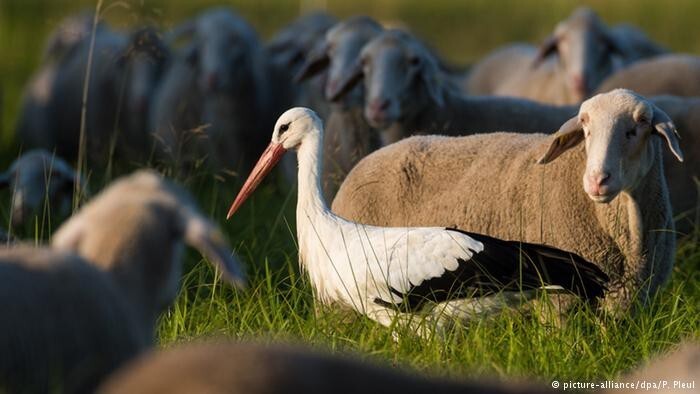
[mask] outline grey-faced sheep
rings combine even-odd
[[[42,122],[34,122],[32,127],[21,124],[17,131],[21,142],[27,147],[39,147],[55,151],[64,158],[73,159],[80,153],[81,121],[83,114],[83,102],[84,84],[88,83],[87,98],[85,105],[85,150],[92,163],[103,164],[113,151],[120,155],[137,158],[145,156],[144,148],[149,140],[144,128],[151,94],[159,77],[168,52],[153,29],[149,28],[140,29],[127,36],[104,27],[95,31],[95,36],[85,37],[55,65],[50,76],[42,83],[45,103]],[[21,118],[32,117],[34,107],[28,107]],[[86,81],[88,63],[90,63],[90,79]],[[32,86],[31,96],[39,97]]]
[[[53,220],[57,220],[68,215],[71,211],[73,198],[76,182],[80,181],[80,176],[66,162],[44,150],[33,150],[25,153],[14,162],[6,172],[0,174],[0,188],[8,188],[12,194],[10,219],[13,226],[20,226],[31,221],[42,213],[42,209],[46,208]],[[84,184],[81,180],[81,192],[85,190]]]
[[[101,378],[124,362],[152,344],[156,320],[161,311],[169,306],[176,296],[181,269],[182,241],[197,248],[222,270],[224,279],[238,285],[242,285],[242,275],[236,259],[232,257],[217,229],[197,211],[194,205],[183,191],[151,172],[143,171],[115,182],[60,228],[53,238],[53,249],[21,247],[0,250],[0,304],[10,319],[0,326],[0,390],[43,392],[51,390],[71,392],[92,392]]]
[[[289,346],[266,346],[254,344],[223,342],[213,342],[187,345],[163,351],[146,354],[113,375],[98,391],[102,393],[187,393],[202,392],[221,394],[250,394],[305,393],[309,394],[414,393],[488,393],[492,394],[501,393],[542,393],[548,390],[535,385],[497,383],[493,381],[475,382],[461,382],[428,378],[406,371],[399,371],[346,357],[333,356]]]
[[[692,96],[700,96],[700,57],[691,55],[677,54],[669,54],[640,61],[618,71],[605,79],[597,89],[597,93],[603,93],[618,88],[624,88],[632,90],[646,96],[659,95]]]
[[[458,135],[479,132],[499,131],[544,132],[552,131],[576,113],[576,107],[556,107],[518,98],[465,96],[441,71],[435,58],[418,40],[406,32],[395,30],[386,30],[365,45],[358,60],[338,90],[338,97],[364,80],[365,107],[364,114],[370,125],[382,131],[383,142],[390,143],[412,134],[431,133]]]
[[[330,107],[325,126],[326,136],[324,140],[323,184],[324,194],[328,200],[332,199],[338,187],[347,174],[360,159],[381,146],[379,133],[370,126],[363,116],[363,90],[361,85],[344,92],[342,98],[338,96],[339,88],[347,83],[346,79],[356,63],[363,46],[373,38],[383,31],[382,26],[373,19],[365,16],[357,16],[340,22],[327,32],[323,40],[310,54],[298,74],[297,79],[304,80],[320,75],[324,77],[324,93]],[[290,171],[296,175],[296,166]]]
[[[666,114],[648,101],[630,91],[618,90],[593,97],[582,104],[578,114],[563,124],[556,135],[499,133],[455,138],[431,136],[410,138],[377,151],[361,161],[347,177],[333,202],[332,211],[352,221],[382,226],[452,226],[501,238],[543,243],[579,254],[590,261],[597,262],[612,279],[602,307],[614,313],[630,309],[636,300],[646,301],[668,278],[674,261],[675,234],[662,160],[664,145],[681,161],[682,155],[674,125]]]
[[[87,13],[81,13],[64,18],[49,36],[44,52],[41,66],[30,79],[24,90],[21,101],[21,110],[16,124],[17,133],[26,147],[42,146],[43,141],[51,136],[47,134],[51,128],[49,105],[53,95],[53,87],[56,76],[58,65],[70,52],[92,32],[94,15]],[[104,25],[100,23],[95,27],[98,31],[103,29]]]
[[[135,308],[144,332],[152,336],[156,318],[175,299],[179,286],[183,242],[196,248],[221,270],[225,278],[234,283],[241,284],[242,275],[236,258],[232,256],[222,235],[216,227],[198,211],[194,203],[185,191],[166,181],[153,172],[139,171],[112,184],[78,212],[53,235],[52,244],[56,249],[72,251],[114,276],[119,286]]]
[[[162,157],[178,163],[185,161],[186,166],[205,157],[214,169],[226,168],[230,170],[242,169],[250,165],[255,156],[264,148],[266,141],[265,135],[259,130],[266,130],[265,122],[272,117],[267,113],[270,104],[263,49],[253,28],[247,22],[227,8],[215,8],[204,12],[191,21],[185,22],[169,34],[168,38],[174,45],[179,40],[185,40],[184,47],[180,49],[169,66],[155,95],[150,121],[151,129],[155,134],[156,144]]]
[[[516,96],[554,104],[575,104],[587,98],[605,78],[628,64],[643,58],[659,55],[666,51],[647,38],[644,33],[629,25],[621,25],[610,28],[605,25],[594,11],[586,7],[575,9],[571,16],[557,25],[552,35],[546,39],[539,49],[529,45],[517,44],[496,50],[474,66],[468,80],[467,90],[472,94],[492,94],[502,96]]]
[[[323,95],[324,76],[320,75],[301,84],[295,83],[294,79],[305,64],[309,55],[319,43],[323,41],[327,31],[337,22],[336,18],[324,12],[318,11],[306,14],[288,24],[266,43],[265,50],[271,69],[271,77],[276,88],[273,97],[275,104],[275,114],[280,113],[293,106],[301,106],[313,108],[325,117],[329,113],[328,104]]]

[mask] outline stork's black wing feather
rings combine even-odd
[[[484,247],[482,251],[473,255],[470,259],[458,259],[458,268],[452,271],[446,270],[443,275],[422,282],[412,287],[404,293],[391,289],[393,293],[403,298],[402,303],[396,304],[380,299],[375,299],[376,303],[409,312],[419,310],[427,301],[438,302],[489,295],[504,291],[520,291],[540,288],[546,285],[558,285],[587,301],[603,296],[609,278],[599,267],[574,253],[543,245],[514,241],[506,241],[480,234],[472,233],[452,228],[446,230],[462,233],[482,243]]]

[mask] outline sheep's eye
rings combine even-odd
[[[284,133],[285,132],[289,129],[289,123],[288,123],[280,126],[279,130],[280,134]]]
[[[411,57],[409,61],[412,67],[413,65],[414,67],[420,65],[421,61],[421,60],[419,57],[415,56],[413,57]]]
[[[636,136],[637,132],[636,131],[636,127],[626,132],[626,138],[629,139],[634,136]]]

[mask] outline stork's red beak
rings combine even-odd
[[[263,179],[280,160],[286,151],[282,144],[280,143],[271,142],[263,153],[244,184],[230,208],[227,214],[227,219],[229,219],[238,209],[243,203],[254,191]]]

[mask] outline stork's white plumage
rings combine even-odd
[[[515,292],[519,294],[533,289],[552,288],[568,290],[587,300],[602,296],[608,278],[598,267],[577,255],[546,246],[500,240],[455,229],[435,227],[390,228],[365,225],[348,221],[332,213],[323,199],[319,179],[323,137],[322,122],[311,109],[295,107],[285,112],[276,123],[271,142],[236,198],[228,214],[229,219],[288,149],[296,149],[299,163],[297,215],[297,229],[300,263],[308,273],[319,298],[323,301],[344,304],[385,325],[390,325],[395,317],[406,317],[422,308],[427,303],[453,303],[503,292]]]

